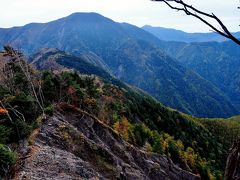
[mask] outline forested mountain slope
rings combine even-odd
[[[129,40],[117,49],[109,59],[114,59],[114,62],[106,62],[107,64],[111,64],[111,68],[117,78],[142,89],[154,96],[161,102],[166,105],[192,115],[203,117],[226,117],[230,114],[237,114],[238,112],[228,99],[219,91],[217,87],[213,85],[194,72],[186,68],[166,54],[158,48],[144,41]],[[211,113],[215,112],[214,115]]]
[[[177,59],[179,61],[202,76],[203,77],[211,82],[225,93],[225,94],[238,109],[240,108],[240,51],[240,47],[231,42],[215,43],[217,42],[201,43],[189,43],[191,44],[183,43],[170,42],[168,43],[162,43],[161,47],[167,52]]]
[[[173,107],[187,113],[202,116],[211,117],[211,113],[214,112],[216,117],[225,117],[236,112],[230,102],[222,95],[220,91],[205,80],[199,76],[183,67],[178,63],[167,56],[161,51],[145,42],[129,41],[119,48],[115,54],[111,59],[116,60],[111,64],[111,68],[117,78],[136,86],[152,94],[164,104],[168,104]],[[115,78],[103,70],[93,65],[89,64],[82,58],[75,57],[58,50],[50,49],[45,49],[34,55],[31,62],[40,70],[49,70],[69,68],[77,70],[83,73],[97,75],[105,79],[112,80]],[[143,53],[139,59],[139,55],[142,51]],[[186,99],[190,99],[190,101],[184,100]],[[204,113],[200,112],[204,109]]]

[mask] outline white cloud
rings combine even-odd
[[[149,0],[120,0],[118,1],[110,0],[37,0],[0,0],[0,27],[20,26],[32,22],[46,22],[66,16],[74,12],[97,12],[114,20],[120,22],[126,22],[141,26],[148,24],[156,26],[160,26],[181,29],[187,31],[208,31],[210,29],[194,18],[188,17],[182,13],[171,10],[165,4],[157,2],[152,2]],[[225,23],[229,26],[232,31],[238,31],[239,29],[238,22],[240,25],[239,12],[237,9],[238,1],[234,0],[223,1],[217,0],[202,0],[200,1],[192,0],[187,1],[206,11],[213,12],[224,20]]]

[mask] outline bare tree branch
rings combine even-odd
[[[10,109],[19,119],[20,120],[24,121],[25,122],[26,121],[24,116],[20,111],[19,112],[16,108],[12,107],[8,102],[7,105],[9,108],[7,109]]]
[[[16,50],[10,46],[4,46],[5,52],[4,56],[11,56],[13,62],[17,62],[26,78],[28,81],[31,89],[36,101],[43,113],[44,115],[44,104],[42,94],[40,94],[40,101],[35,88],[33,81],[31,77],[31,73],[29,72],[29,68],[28,64],[25,64],[25,59],[24,61],[23,55],[22,53]],[[39,89],[40,90],[41,90],[40,86]],[[39,86],[41,85],[39,84],[38,84]]]
[[[212,13],[211,14],[201,11],[197,9],[191,5],[185,3],[184,1],[180,0],[151,0],[154,1],[158,1],[163,2],[172,9],[179,11],[183,11],[186,15],[192,16],[198,19],[207,25],[215,32],[231,40],[237,44],[240,45],[240,40],[238,39],[234,36],[232,34],[219,18]],[[215,20],[220,27],[220,28],[217,27],[212,24],[207,20],[204,18],[209,18]],[[171,5],[174,3],[179,6],[177,6]]]

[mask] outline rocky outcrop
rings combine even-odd
[[[235,142],[230,150],[229,156],[228,156],[226,168],[225,173],[225,180],[240,180],[240,140],[239,140]]]
[[[19,163],[19,169],[15,176],[15,179],[56,179],[116,179],[157,179],[161,180],[168,179],[178,179],[191,180],[200,179],[199,177],[189,172],[183,170],[172,163],[172,161],[164,156],[145,152],[133,146],[126,142],[113,130],[88,113],[82,111],[65,105],[63,105],[54,112],[52,116],[48,116],[43,122],[39,130],[36,130],[30,138],[32,145],[23,147]]]

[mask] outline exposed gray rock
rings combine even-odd
[[[231,148],[229,154],[227,161],[227,163],[225,173],[225,180],[240,180],[240,140],[239,140],[235,142]]]
[[[113,130],[92,116],[82,111],[67,107],[55,111],[53,116],[49,116],[43,123],[40,129],[32,136],[33,144],[28,152],[22,160],[22,165],[16,175],[15,179],[29,179],[33,180],[44,179],[53,179],[55,180],[62,179],[66,180],[71,179],[129,179],[160,180],[177,179],[191,180],[200,179],[199,177],[191,173],[181,169],[172,163],[172,161],[163,156],[142,151],[126,142]]]

